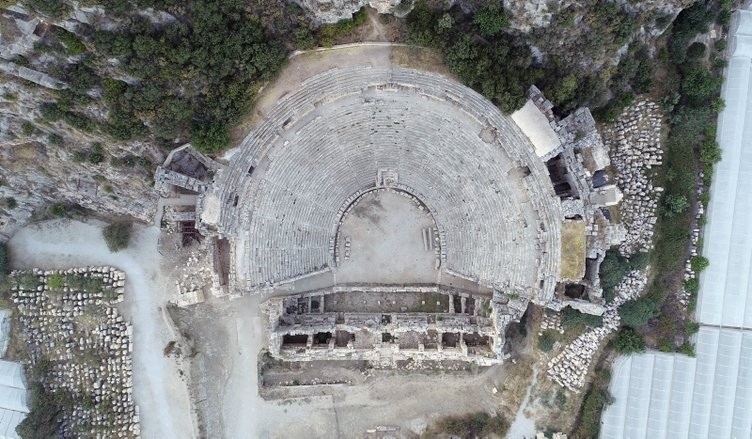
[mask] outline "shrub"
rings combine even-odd
[[[562,318],[562,326],[566,329],[570,329],[581,323],[591,327],[600,327],[603,323],[603,317],[584,313],[583,313],[568,306],[561,310]]]
[[[505,419],[498,415],[492,416],[485,412],[478,412],[460,416],[449,416],[439,419],[430,431],[437,433],[444,433],[465,438],[482,437],[487,437],[494,435],[500,437],[504,437],[509,427],[509,425]]]
[[[15,209],[17,206],[17,202],[15,198],[11,197],[6,197],[5,202],[6,207],[10,209]]]
[[[194,128],[191,132],[190,140],[192,145],[199,151],[207,153],[212,153],[217,152],[230,146],[230,137],[226,126],[218,124],[205,124]]]
[[[690,265],[692,270],[696,273],[702,272],[704,270],[709,266],[709,261],[706,257],[699,255],[693,256],[690,260]]]
[[[64,44],[67,50],[69,55],[74,56],[80,55],[86,51],[86,46],[77,36],[70,32],[66,30],[59,27],[55,27],[55,33],[56,37]]]
[[[56,133],[53,132],[48,135],[48,142],[54,145],[58,145],[59,146],[63,144],[64,143],[64,139],[60,134]]]
[[[55,18],[60,18],[69,12],[70,8],[63,0],[27,0],[27,5],[38,12]]]
[[[669,340],[665,339],[661,339],[658,344],[658,350],[662,352],[673,352],[675,351],[675,347],[673,343]]]
[[[88,161],[92,164],[99,164],[103,162],[105,158],[105,154],[101,143],[97,142],[92,145],[90,153],[88,155]]]
[[[709,139],[701,144],[700,149],[700,159],[703,163],[708,164],[714,164],[720,161],[722,157],[722,151],[720,147],[717,142],[713,139]]]
[[[685,342],[679,347],[678,352],[679,352],[690,357],[695,357],[695,350],[693,345],[689,342]]]
[[[68,209],[65,204],[61,203],[55,203],[50,206],[50,212],[55,216],[62,217],[67,215],[68,211]]]
[[[629,263],[632,270],[641,270],[645,269],[648,265],[650,260],[650,254],[646,252],[640,252],[632,255],[629,259]]]
[[[121,250],[127,248],[130,238],[132,226],[130,222],[117,222],[106,226],[103,230],[103,235],[107,245],[111,252],[116,252]]]
[[[59,120],[63,117],[63,113],[64,113],[57,103],[53,102],[45,103],[40,106],[40,110],[42,117],[50,121],[55,121]]]
[[[36,131],[36,127],[32,122],[28,121],[24,121],[22,124],[21,129],[22,127],[22,133],[27,137],[31,135]]]
[[[0,243],[0,281],[4,279],[10,268],[9,252],[5,243]]]
[[[18,273],[15,277],[15,281],[21,289],[28,290],[36,290],[40,283],[38,276],[30,272],[24,272]]]
[[[550,352],[556,342],[556,332],[549,330],[545,330],[541,335],[538,340],[538,347],[541,351],[546,352]]]
[[[644,338],[633,330],[632,328],[626,327],[620,330],[614,338],[612,343],[615,350],[620,353],[625,354],[644,352],[646,347]]]
[[[689,208],[689,202],[684,195],[666,194],[663,201],[666,211],[669,216],[677,215],[682,213]]]
[[[706,45],[700,42],[694,42],[687,48],[686,57],[695,59],[697,58],[701,58],[705,55],[706,51]]]
[[[699,332],[700,327],[699,323],[692,321],[688,322],[685,329],[685,332],[687,336],[691,336]]]
[[[486,37],[492,37],[503,31],[509,24],[509,18],[507,14],[501,6],[496,4],[488,4],[480,8],[473,16],[473,22],[480,34]]]
[[[58,290],[63,288],[65,284],[65,276],[61,274],[54,274],[47,277],[46,284],[48,288],[54,290]]]
[[[685,280],[683,283],[685,290],[690,293],[697,294],[699,291],[699,280],[696,278],[692,278]]]
[[[657,315],[660,311],[660,309],[654,301],[648,298],[641,298],[629,301],[620,307],[618,311],[624,325],[634,327],[638,327],[644,325],[649,320]]]

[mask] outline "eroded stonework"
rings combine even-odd
[[[364,6],[368,6],[383,14],[389,14],[393,13],[402,0],[301,0],[294,0],[295,2],[308,11],[315,21],[321,23],[335,23],[340,20],[352,18],[352,14]]]

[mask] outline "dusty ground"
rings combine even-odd
[[[561,252],[562,256],[561,277],[566,279],[577,280],[582,279],[585,273],[586,240],[585,239],[586,225],[584,221],[565,221],[562,225]]]
[[[98,222],[85,223],[63,220],[57,220],[28,226],[17,233],[9,242],[13,266],[18,269],[37,267],[53,269],[92,265],[112,265],[126,272],[125,300],[120,306],[121,312],[132,322],[134,330],[133,338],[134,396],[140,411],[142,433],[144,438],[171,437],[191,438],[196,436],[195,418],[192,413],[186,382],[180,367],[174,360],[163,355],[163,349],[175,337],[164,309],[170,290],[165,276],[160,268],[163,259],[158,251],[159,230],[154,227],[136,227],[128,249],[113,254],[107,248],[101,233],[102,224]]]
[[[196,352],[193,365],[195,386],[193,390],[203,430],[200,435],[208,437],[300,438],[321,437],[344,438],[381,437],[366,431],[382,426],[392,426],[398,429],[391,434],[397,437],[411,437],[421,432],[438,416],[475,411],[504,412],[515,411],[524,394],[531,371],[529,362],[524,360],[502,367],[489,368],[476,373],[471,372],[370,370],[359,364],[335,376],[323,374],[328,380],[335,381],[343,377],[353,385],[288,385],[265,391],[265,395],[288,399],[266,401],[259,396],[258,354],[265,343],[263,329],[266,319],[259,312],[258,306],[262,298],[255,296],[226,302],[215,301],[190,308],[172,310],[180,327],[192,341]],[[298,384],[307,384],[314,375],[310,367],[305,366],[290,376]],[[270,374],[269,381],[278,383],[284,381],[281,374]]]
[[[435,250],[425,250],[422,234],[422,229],[436,226],[429,216],[410,199],[393,192],[375,191],[363,195],[344,220],[340,230],[342,238],[339,244],[341,261],[336,271],[336,282],[419,283],[436,282],[437,276]],[[348,237],[351,241],[350,259],[345,258],[346,251],[344,242]]]

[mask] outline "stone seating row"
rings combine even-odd
[[[346,69],[326,72],[306,82],[306,89],[285,96],[268,114],[268,120],[243,142],[230,171],[223,178],[222,199],[234,207],[225,206],[219,221],[234,228],[248,226],[246,265],[249,272],[266,273],[254,277],[260,284],[312,270],[330,262],[333,235],[342,205],[349,196],[375,184],[377,171],[391,169],[430,207],[446,239],[444,254],[450,267],[461,273],[473,274],[491,283],[500,282],[522,285],[529,282],[529,270],[537,271],[534,260],[541,259],[543,267],[536,279],[555,271],[557,255],[552,248],[543,255],[537,254],[545,234],[557,246],[556,226],[540,233],[538,223],[559,222],[555,205],[534,199],[553,195],[545,169],[518,128],[489,103],[463,86],[434,75],[399,69]],[[530,226],[532,239],[528,238],[519,205],[531,200],[520,198],[506,180],[510,170],[526,165],[532,174],[526,186],[538,219]],[[265,174],[256,179],[247,171],[266,157],[272,162]],[[289,260],[301,249],[315,249],[314,255],[322,259]],[[479,132],[490,124],[495,129],[496,141],[487,144]],[[255,265],[282,261],[283,267],[260,268]],[[275,251],[288,248],[294,251],[280,260]],[[287,226],[302,232],[284,233]],[[399,83],[414,83],[415,87],[405,87]],[[382,85],[389,77],[393,83]]]

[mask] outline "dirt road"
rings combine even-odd
[[[13,267],[18,269],[37,267],[50,269],[86,266],[114,266],[126,273],[126,299],[120,306],[121,311],[133,324],[134,397],[140,411],[142,437],[146,438],[195,437],[195,420],[192,412],[186,384],[182,379],[175,361],[162,355],[163,348],[174,337],[162,311],[168,298],[168,286],[160,268],[162,260],[157,248],[159,233],[158,228],[136,226],[129,247],[119,253],[110,253],[103,239],[101,231],[103,224],[96,222],[85,223],[63,220],[57,220],[25,227],[9,240]]]

